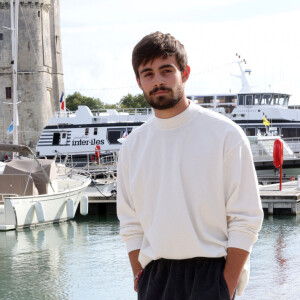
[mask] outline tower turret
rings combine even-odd
[[[19,135],[19,143],[27,144],[32,147],[36,145],[42,129],[56,110],[59,110],[59,98],[64,88],[62,63],[60,25],[59,0],[38,0],[32,1],[24,0],[20,0],[19,14],[18,53],[18,89]],[[11,136],[7,135],[7,131],[12,119],[11,91],[12,85],[11,48],[11,40],[10,23],[10,0],[0,0],[0,115],[1,119],[0,124],[0,141],[7,142],[11,141]]]

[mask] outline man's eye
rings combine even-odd
[[[163,73],[168,73],[173,72],[169,69],[165,69],[164,71],[163,69]]]
[[[145,73],[144,77],[148,77],[152,75],[152,73]]]

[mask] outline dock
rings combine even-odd
[[[286,182],[282,184],[282,191],[279,191],[279,184],[266,185],[260,186],[260,194],[263,208],[266,214],[300,214],[300,189],[298,186],[297,181],[289,181],[291,182]]]
[[[107,185],[99,186],[89,186],[86,190],[85,194],[88,198],[89,208],[89,212],[92,214],[104,213],[107,214],[116,214],[116,192],[111,192],[112,186],[108,183]]]
[[[279,191],[279,184],[264,185],[260,185],[260,193],[262,204],[265,214],[273,215],[274,214],[300,214],[300,188],[298,188],[297,181],[290,181],[282,184],[282,191]],[[110,214],[116,214],[116,192],[111,193],[111,188],[104,185],[101,187],[89,186],[85,193],[88,198],[90,210],[92,212],[98,213],[99,212]]]

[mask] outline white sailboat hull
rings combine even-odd
[[[58,192],[51,194],[32,196],[26,196],[4,197],[4,205],[0,205],[0,230],[10,230],[41,225],[69,220],[73,218],[80,202],[84,197],[85,190],[90,183],[90,179],[79,175],[73,175],[72,178],[57,179]]]

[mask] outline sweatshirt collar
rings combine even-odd
[[[154,123],[160,128],[165,130],[172,129],[179,127],[183,125],[187,122],[192,119],[195,114],[195,104],[194,104],[190,101],[189,105],[184,111],[177,115],[173,117],[165,119],[159,118],[155,116],[154,117]]]

